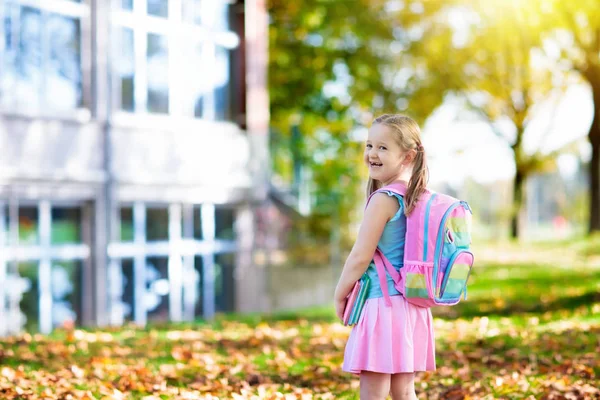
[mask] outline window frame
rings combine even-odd
[[[84,123],[90,121],[92,117],[91,109],[92,105],[92,43],[91,26],[92,28],[91,14],[91,0],[82,0],[78,2],[67,0],[10,0],[14,5],[30,7],[40,10],[45,28],[48,15],[52,13],[57,15],[75,18],[79,19],[80,29],[79,46],[81,82],[81,105],[70,110],[53,110],[48,107],[48,103],[44,103],[43,93],[45,89],[47,79],[46,72],[42,76],[42,85],[39,93],[41,105],[39,109],[25,109],[14,103],[8,106],[0,106],[0,113],[7,115],[13,115],[34,118],[48,118],[62,120],[73,120]],[[48,38],[43,35],[41,44],[42,50],[42,70],[47,71],[49,50]],[[0,56],[4,51],[4,40],[5,36],[4,27],[0,31]],[[0,22],[4,25],[5,7],[6,2],[0,2]],[[0,65],[0,69],[4,66]]]
[[[122,110],[120,76],[112,67],[111,93],[113,119],[117,124],[128,126],[151,121],[160,125],[162,121],[175,119],[183,122],[192,121],[208,121],[222,123],[235,123],[235,106],[230,99],[225,115],[230,117],[219,120],[214,117],[220,112],[215,109],[215,90],[211,91],[203,100],[205,113],[199,118],[194,115],[195,98],[185,91],[185,84],[177,81],[181,75],[187,49],[206,44],[208,48],[203,54],[203,63],[214,63],[218,46],[229,51],[228,82],[228,93],[230,97],[232,92],[231,86],[236,84],[233,62],[235,51],[241,44],[242,39],[234,27],[229,26],[227,31],[211,32],[207,26],[194,23],[183,18],[183,2],[192,0],[169,0],[168,18],[147,15],[147,0],[133,0],[133,11],[121,8],[121,0],[112,0],[111,21],[110,28],[112,33],[111,52],[118,63],[117,55],[120,50],[120,28],[127,28],[133,30],[134,42],[134,63],[135,67],[133,97],[134,106],[132,111]],[[148,111],[148,92],[146,52],[148,47],[147,36],[151,33],[165,35],[167,40],[169,72],[168,99],[168,112],[163,114]],[[228,6],[235,4],[235,0],[217,0]],[[226,20],[231,24],[231,17],[229,12]],[[186,39],[194,36],[194,43]]]
[[[92,244],[86,238],[84,233],[86,221],[85,204],[80,202],[42,200],[38,201],[22,199],[14,202],[0,199],[0,227],[7,232],[6,238],[0,237],[0,278],[5,279],[9,271],[18,279],[19,275],[16,265],[25,262],[37,262],[38,280],[45,280],[39,284],[38,324],[40,333],[48,334],[54,330],[52,308],[53,304],[52,285],[52,270],[54,262],[78,262],[81,266],[82,280],[80,290],[85,290],[85,277],[89,272],[89,262]],[[81,220],[82,228],[82,237],[80,243],[73,243],[53,244],[51,239],[52,227],[52,208],[73,208],[74,206],[82,208]],[[20,208],[35,206],[38,211],[38,219],[37,224],[38,244],[14,244],[18,239],[19,233],[18,212]],[[18,334],[24,327],[17,325],[19,321],[8,320],[14,325],[10,324],[0,331],[0,335],[8,333]],[[12,312],[8,307],[0,311],[0,313],[5,314]],[[82,313],[80,317],[85,318],[83,311],[85,307],[82,299]],[[0,300],[5,295],[0,289]],[[20,303],[16,305],[20,310]],[[0,282],[1,287],[5,282]],[[8,220],[8,226],[4,225]]]
[[[151,202],[120,202],[118,208],[133,208],[133,241],[120,241],[120,235],[108,244],[109,265],[109,308],[110,324],[122,325],[127,318],[144,327],[148,321],[149,312],[141,302],[135,302],[128,317],[124,313],[124,295],[122,259],[133,260],[133,299],[142,299],[146,292],[146,264],[149,257],[167,257],[169,265],[169,321],[192,321],[196,318],[195,313],[196,302],[201,302],[204,318],[212,318],[216,311],[215,280],[215,266],[218,254],[237,253],[238,244],[236,239],[219,239],[215,237],[215,210],[222,206],[211,203],[195,204],[182,204],[178,203],[160,204],[160,208],[168,207],[169,219],[169,236],[167,240],[149,241],[146,236],[147,212],[148,208],[156,208],[159,204]],[[195,273],[195,257],[202,257],[202,279],[200,288],[189,275]],[[196,208],[200,208],[202,239],[194,238],[194,213]],[[116,212],[115,232],[120,232],[120,212]],[[237,209],[236,204],[226,204],[227,208]],[[236,222],[234,218],[233,225],[234,231]]]

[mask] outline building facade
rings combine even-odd
[[[47,333],[68,322],[83,326],[119,325],[131,320],[141,325],[151,321],[181,321],[212,317],[216,312],[260,310],[261,277],[252,262],[255,209],[267,196],[268,135],[267,54],[267,14],[263,0],[5,0],[0,3],[0,233],[0,336],[27,330]]]

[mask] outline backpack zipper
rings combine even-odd
[[[439,261],[440,256],[439,255],[443,238],[445,223],[448,216],[453,210],[463,203],[460,201],[456,201],[447,209],[442,218],[440,224],[434,257],[433,278],[433,282],[437,282],[438,269]]]
[[[437,193],[433,193],[428,201],[426,208],[425,214],[424,229],[424,240],[423,261],[425,262],[427,261],[428,245],[428,239],[429,219],[430,211],[432,203],[434,199],[437,195]]]

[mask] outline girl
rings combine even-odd
[[[347,296],[355,283],[366,271],[371,280],[365,304],[358,323],[353,327],[345,349],[343,370],[360,375],[360,400],[383,400],[390,394],[393,400],[406,399],[417,399],[414,387],[414,372],[435,370],[434,336],[431,310],[409,304],[396,289],[390,275],[386,272],[387,283],[392,306],[386,306],[375,266],[372,260],[377,246],[398,272],[402,266],[404,251],[404,237],[406,230],[406,215],[410,214],[427,183],[427,169],[425,155],[420,136],[420,129],[415,121],[403,115],[382,115],[374,120],[369,132],[364,155],[364,161],[369,169],[368,196],[378,189],[393,183],[404,182],[408,187],[405,198],[392,192],[381,192],[374,195],[366,208],[356,242],[345,264],[335,291],[335,304],[337,317],[342,318]]]

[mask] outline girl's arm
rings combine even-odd
[[[372,259],[383,231],[386,223],[395,215],[399,208],[399,204],[395,197],[391,197],[384,193],[377,193],[371,199],[365,211],[363,220],[360,227],[356,241],[346,261],[336,288],[334,298],[337,304],[343,302],[355,283],[363,274],[366,270]]]

